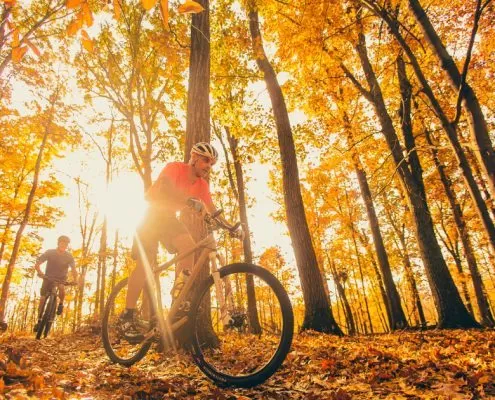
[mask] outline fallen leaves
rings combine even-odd
[[[346,400],[357,398],[418,399],[444,399],[495,398],[495,331],[429,331],[425,332],[407,332],[385,335],[339,338],[313,333],[296,335],[292,349],[281,369],[265,383],[250,389],[219,389],[204,377],[185,354],[164,354],[152,352],[142,361],[129,369],[109,362],[102,348],[99,337],[88,333],[36,341],[30,338],[11,337],[0,344],[0,391],[7,399],[24,397],[66,399],[132,399],[145,398],[168,399],[214,399],[223,400],[272,399],[276,400],[295,399],[313,400],[317,399]]]

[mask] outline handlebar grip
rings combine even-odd
[[[210,216],[212,217],[210,218],[215,218],[219,216],[219,215],[223,213],[223,209],[220,209],[218,210]]]

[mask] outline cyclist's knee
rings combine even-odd
[[[173,244],[176,249],[177,249],[179,253],[181,253],[190,249],[194,247],[195,243],[190,234],[186,233],[188,234],[181,234],[174,238],[173,240]]]

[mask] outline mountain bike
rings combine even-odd
[[[208,232],[207,237],[196,243],[194,248],[154,268],[148,282],[152,282],[179,260],[198,250],[199,254],[188,278],[168,311],[161,307],[161,293],[156,293],[155,287],[146,287],[139,299],[135,313],[135,320],[143,333],[143,338],[137,342],[126,339],[119,327],[119,317],[124,310],[127,290],[127,278],[116,285],[107,301],[102,322],[102,340],[107,354],[113,362],[129,367],[145,356],[153,342],[168,343],[170,349],[174,348],[175,339],[179,339],[192,356],[192,360],[207,377],[220,386],[252,387],[265,381],[281,366],[290,349],[294,328],[294,320],[291,302],[283,286],[271,272],[257,265],[245,263],[237,263],[224,266],[223,256],[217,252],[213,231],[220,230],[233,235],[239,225],[230,228],[218,218],[222,210],[204,217]],[[198,280],[202,266],[209,259],[210,274],[206,279]]]
[[[53,282],[46,296],[43,307],[42,316],[37,328],[36,335],[36,339],[40,339],[42,336],[46,338],[53,324],[56,315],[57,301],[59,293],[59,285],[61,284],[65,286],[74,286],[77,284],[73,282],[68,282],[64,280],[55,279],[44,276],[43,279]]]

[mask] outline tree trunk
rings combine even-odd
[[[354,319],[352,311],[343,286],[337,271],[333,260],[331,260],[328,254],[328,251],[325,251],[326,254],[336,288],[341,299],[344,311],[346,322],[348,329],[348,335],[354,335],[357,333]]]
[[[263,46],[255,0],[249,0],[248,5],[249,22],[253,48],[257,64],[263,75],[270,96],[276,127],[282,162],[284,198],[288,227],[294,250],[302,288],[305,305],[305,313],[302,330],[311,329],[317,331],[342,335],[342,331],[335,321],[330,308],[329,300],[325,293],[322,277],[319,269],[306,218],[302,199],[297,162],[293,137],[283,93],[277,80],[276,74],[266,56]]]
[[[370,188],[367,179],[366,174],[356,151],[352,151],[352,156],[355,172],[357,176],[361,194],[366,207],[367,215],[372,233],[375,250],[380,268],[381,276],[383,280],[386,293],[386,299],[390,317],[389,324],[391,330],[402,329],[406,328],[408,324],[402,307],[400,298],[393,280],[390,264],[381,233]],[[350,148],[353,143],[352,132],[348,126],[347,132]],[[349,123],[346,116],[346,123]]]
[[[434,162],[452,211],[456,228],[462,243],[465,257],[467,261],[475,291],[477,304],[480,312],[482,325],[489,327],[493,327],[495,323],[488,304],[482,280],[474,253],[461,208],[456,198],[452,183],[450,179],[445,172],[445,168],[440,161],[437,150],[432,141],[430,133],[426,129],[425,137],[429,145]]]
[[[372,104],[379,120],[385,138],[398,172],[411,212],[417,239],[426,272],[433,295],[439,318],[438,327],[445,328],[478,327],[477,323],[467,311],[461,299],[441,252],[433,227],[433,223],[426,199],[426,195],[422,181],[418,181],[414,178],[420,173],[413,174],[409,168],[412,167],[404,159],[399,141],[392,121],[387,111],[379,84],[368,57],[364,34],[359,33],[359,39],[356,47],[370,90],[365,92],[361,85],[357,86]],[[355,77],[350,77],[356,83]]]
[[[210,142],[210,105],[209,101],[210,79],[210,33],[209,10],[209,0],[198,0],[205,10],[192,16],[191,37],[191,44],[188,91],[185,148],[184,160],[189,161],[191,148],[196,142]],[[200,317],[200,323],[203,331],[198,334],[212,346],[217,346],[218,340],[214,332],[212,324],[209,303],[201,308],[205,311]],[[193,234],[193,239],[197,241],[206,236],[206,229],[198,229],[197,219],[190,219],[184,212],[181,219]],[[198,276],[199,281],[205,280],[209,272],[209,265],[207,260],[201,268],[201,272]],[[204,301],[210,302],[209,298]]]
[[[492,199],[495,195],[495,156],[486,121],[478,99],[474,91],[467,82],[462,82],[462,76],[457,67],[455,62],[448,52],[430,21],[426,13],[418,0],[409,0],[409,6],[417,21],[421,27],[426,38],[438,59],[442,68],[447,74],[451,85],[458,93],[461,89],[462,104],[468,116],[469,126],[473,144],[477,149],[475,153],[482,167],[489,184]],[[475,24],[477,24],[481,14],[478,8],[475,17]]]
[[[417,312],[421,327],[426,327],[427,323],[416,282],[413,269],[407,249],[408,249],[403,229],[401,230],[394,221],[390,212],[390,208],[389,203],[385,202],[386,203],[384,208],[387,218],[395,233],[394,241],[403,263],[405,275],[409,286],[413,303],[413,309]],[[399,243],[396,242],[398,238]]]
[[[244,183],[244,179],[242,165],[237,153],[238,140],[231,135],[229,130],[226,126],[227,137],[233,159],[234,165],[238,198],[241,222],[244,233],[243,248],[245,263],[252,263],[253,259],[251,247],[251,241],[247,214],[246,199]],[[248,316],[251,333],[257,334],[261,334],[261,327],[259,322],[257,309],[256,306],[256,297],[254,279],[250,274],[246,276],[246,285],[248,300]]]
[[[101,272],[100,283],[100,290],[99,303],[97,308],[99,309],[99,315],[103,315],[105,303],[106,276],[107,247],[107,219],[105,215],[104,219],[100,238],[99,261],[101,267],[100,274]]]
[[[495,226],[489,214],[487,205],[483,199],[479,188],[474,178],[472,171],[465,153],[461,145],[455,125],[450,122],[434,94],[432,89],[423,73],[419,63],[411,49],[399,31],[397,21],[392,19],[388,13],[377,11],[378,15],[386,22],[391,32],[404,51],[408,58],[418,80],[422,87],[422,92],[426,95],[448,138],[463,176],[465,182],[479,216],[482,222],[490,242],[491,247],[495,250]]]

